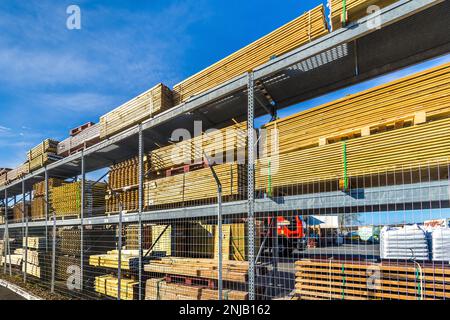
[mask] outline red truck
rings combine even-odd
[[[269,217],[267,221],[267,225],[270,229],[269,238],[271,242],[269,244],[271,248],[275,248],[275,244],[274,242],[276,238],[278,239],[278,244],[279,252],[285,255],[291,255],[294,249],[300,250],[304,250],[307,245],[307,239],[305,231],[306,229],[306,224],[299,215],[285,217],[281,216],[276,217],[276,227],[277,237],[275,235],[273,217]]]

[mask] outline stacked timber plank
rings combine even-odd
[[[69,137],[62,141],[58,143],[56,153],[60,156],[64,157],[77,152],[95,144],[100,141],[100,124],[93,124],[85,128],[81,127],[78,133]]]
[[[202,259],[174,258],[172,257],[159,260],[152,260],[144,266],[144,270],[150,273],[157,278],[149,279],[146,283],[146,300],[216,300],[218,295],[216,286],[216,282],[218,276],[217,267],[217,260],[211,259]],[[228,282],[235,283],[234,288],[240,287],[237,283],[245,283],[247,279],[248,266],[248,262],[224,261],[223,266],[223,280],[227,281],[227,285],[233,286]],[[243,291],[231,290],[224,288],[224,299],[241,300],[247,299],[247,292]],[[158,277],[163,274],[164,278]]]
[[[138,189],[139,167],[139,161],[137,156],[132,158],[111,166],[108,179],[109,187],[114,190],[108,190],[108,194],[106,197],[106,213],[115,213],[119,211],[119,204],[122,203],[122,210],[127,211],[134,211],[138,210]],[[144,168],[143,166],[144,173],[148,171],[148,164],[147,157],[144,157]]]
[[[145,183],[144,188],[144,204],[149,207],[152,206],[177,203],[183,203],[209,199],[213,199],[217,197],[217,185],[209,167],[201,169],[184,173],[153,180]],[[214,167],[217,175],[222,184],[223,197],[242,197],[245,192],[246,186],[246,169],[244,165],[234,164],[221,164]]]
[[[108,113],[100,117],[100,138],[103,139],[109,137],[114,134],[124,130],[145,120],[155,115],[172,107],[173,106],[172,93],[170,89],[161,83],[134,98]]]
[[[23,237],[23,249],[21,249],[23,257],[22,271],[27,273],[38,278],[44,279],[50,277],[50,268],[49,270],[51,260],[50,255],[45,252],[45,238],[41,237],[28,237],[28,243],[26,237]]]
[[[139,225],[127,225],[125,228],[125,244],[127,250],[138,250],[140,249],[138,233],[139,231]],[[152,226],[147,225],[143,225],[141,234],[142,238],[142,247],[144,250],[150,248],[152,243]]]
[[[448,299],[450,295],[450,269],[448,265],[444,264],[402,263],[373,263],[326,260],[302,260],[296,262],[296,294],[302,299],[311,299],[376,300],[380,299],[409,300]]]
[[[30,172],[30,168],[29,163],[27,160],[26,162],[16,168],[13,169],[7,172],[7,183],[10,183],[14,181],[19,178],[23,177],[24,176]]]
[[[381,8],[385,7],[397,1],[398,0],[328,0],[328,6],[330,10],[330,23],[332,27],[332,30],[336,30],[350,22],[355,21],[373,12],[368,12],[369,6],[375,5]]]
[[[31,207],[30,202],[26,201],[24,207],[23,203],[17,203],[13,208],[13,222],[18,222],[25,221],[22,219],[25,219],[30,216]]]
[[[278,133],[278,150],[281,154],[344,140],[386,131],[422,123],[443,115],[448,115],[450,111],[450,62],[442,65],[348,96],[298,113],[266,124],[264,128],[268,131],[268,135],[265,155],[270,156],[272,136]]]
[[[33,198],[31,202],[31,220],[37,220],[42,219],[46,217],[46,211],[45,188],[45,181],[41,181],[33,185]],[[51,201],[53,188],[58,187],[64,184],[64,180],[55,178],[49,178],[48,181],[49,203],[49,209],[51,209]],[[49,216],[53,213],[48,212]]]
[[[54,187],[51,196],[51,203],[57,217],[70,216],[79,216],[81,208],[81,182],[75,182],[73,183],[67,183],[58,187]],[[85,181],[85,212],[92,215],[99,215],[104,213],[105,207],[105,199],[106,185],[103,183],[96,183],[92,181]]]
[[[4,186],[7,182],[8,181],[7,177],[7,173],[12,170],[8,168],[0,168],[0,186]]]
[[[153,278],[146,281],[145,296],[145,300],[218,300],[218,292],[217,290],[194,286],[188,286],[177,283],[167,283],[164,278]],[[240,291],[228,289],[224,289],[222,299],[225,300],[248,300],[248,293],[244,291]]]
[[[119,255],[117,250],[110,250],[106,254],[92,255],[89,256],[89,265],[96,267],[108,268],[117,270],[119,266]],[[122,250],[121,259],[121,269],[129,271],[137,271],[139,265],[138,261],[139,257],[139,253],[138,250]]]
[[[29,164],[29,171],[33,171],[58,160],[63,157],[56,155],[57,147],[59,142],[51,139],[46,139],[38,145],[33,148],[29,151],[28,150],[27,156]]]
[[[247,122],[241,122],[219,129],[205,132],[195,137],[170,145],[152,151],[150,155],[150,170],[153,172],[159,172],[166,169],[170,169],[178,167],[182,165],[189,165],[203,162],[205,153],[210,161],[218,163],[234,162],[238,160],[238,156],[243,156],[241,160],[245,160],[246,142],[247,133],[246,132]]]
[[[275,56],[279,56],[328,33],[324,15],[324,7],[320,5],[281,27],[209,67],[174,86],[174,93],[175,105],[187,100],[191,97],[199,94],[223,83],[237,76],[255,68],[267,62]]]
[[[11,261],[11,266],[15,266],[20,268],[22,266],[23,258],[23,249],[19,248],[17,249],[15,249],[13,253],[11,255],[7,255],[6,258],[6,264],[9,265]],[[5,262],[5,257],[3,256],[0,257],[1,264],[2,266]]]
[[[213,259],[180,258],[172,257],[166,257],[159,260],[152,260],[143,267],[145,271],[153,273],[168,274],[181,276],[211,279],[217,279],[218,275],[217,268],[217,260]],[[245,283],[247,278],[248,266],[248,262],[244,261],[239,261],[223,260],[223,280],[226,281]]]
[[[276,187],[306,183],[312,181],[333,180],[345,177],[345,173],[350,177],[354,177],[375,174],[393,172],[397,170],[436,166],[440,164],[448,164],[450,160],[450,118],[431,122],[418,126],[414,126],[353,139],[343,143],[337,143],[281,154],[276,170],[268,164],[271,159],[258,159],[256,166],[256,188],[261,190]]]
[[[116,277],[109,275],[104,275],[102,276],[95,277],[95,291],[104,295],[109,296],[115,298],[119,298],[118,289],[118,280]],[[133,300],[137,299],[137,288],[138,282],[130,279],[126,279],[122,278],[120,284],[121,284],[120,297],[121,300]]]

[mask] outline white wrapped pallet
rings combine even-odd
[[[401,228],[384,226],[381,231],[380,236],[380,257],[383,259],[419,260],[429,260],[429,251],[426,231],[416,225],[411,226],[405,226]]]
[[[436,228],[432,230],[432,261],[450,261],[450,228]]]

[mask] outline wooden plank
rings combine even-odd
[[[328,33],[324,15],[324,7],[320,5],[274,31],[194,75],[179,83],[174,86],[175,105],[185,101],[194,95],[196,95],[227,81],[264,63],[269,61],[272,57],[281,55]]]

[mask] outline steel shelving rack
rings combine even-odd
[[[261,81],[276,103],[276,109],[281,109],[302,101],[450,52],[450,37],[448,31],[448,22],[450,18],[450,1],[434,0],[401,0],[383,9],[378,13],[372,14],[288,53],[276,58],[253,70],[199,95],[136,126],[75,154],[69,156],[34,172],[6,186],[0,187],[0,200],[4,202],[29,192],[34,183],[54,177],[63,178],[80,177],[84,183],[86,174],[138,155],[139,159],[139,187],[138,212],[134,213],[91,217],[82,209],[80,218],[59,220],[49,215],[48,204],[46,208],[46,220],[29,222],[27,218],[21,223],[6,223],[0,226],[0,230],[25,228],[25,236],[29,228],[40,227],[53,234],[51,290],[54,291],[55,269],[55,229],[62,226],[77,226],[96,225],[138,223],[169,219],[199,218],[211,216],[216,204],[144,212],[143,202],[143,155],[154,147],[155,143],[166,145],[173,129],[183,127],[192,132],[193,128],[185,127],[196,120],[202,120],[207,129],[219,126],[231,117],[240,120],[248,120],[248,129],[253,129],[255,117],[276,112],[273,106],[255,86],[255,82]],[[249,219],[249,298],[254,299],[255,280],[252,217],[257,213],[292,210],[338,208],[353,208],[372,205],[437,201],[448,203],[450,199],[450,186],[444,181],[384,187],[365,188],[363,195],[356,191],[349,193],[337,191],[283,197],[282,201],[266,198],[255,198],[253,178],[254,170],[253,162],[254,144],[253,130],[248,130],[248,198],[244,200],[223,203],[222,212],[224,216],[239,214],[246,214]],[[139,281],[139,297],[142,298],[142,281]],[[375,18],[380,24],[380,29],[373,28]],[[84,187],[80,192],[84,204]],[[142,241],[141,228],[138,241]],[[142,263],[142,247],[139,258]],[[140,269],[139,280],[143,277]],[[81,269],[84,264],[81,256]]]

